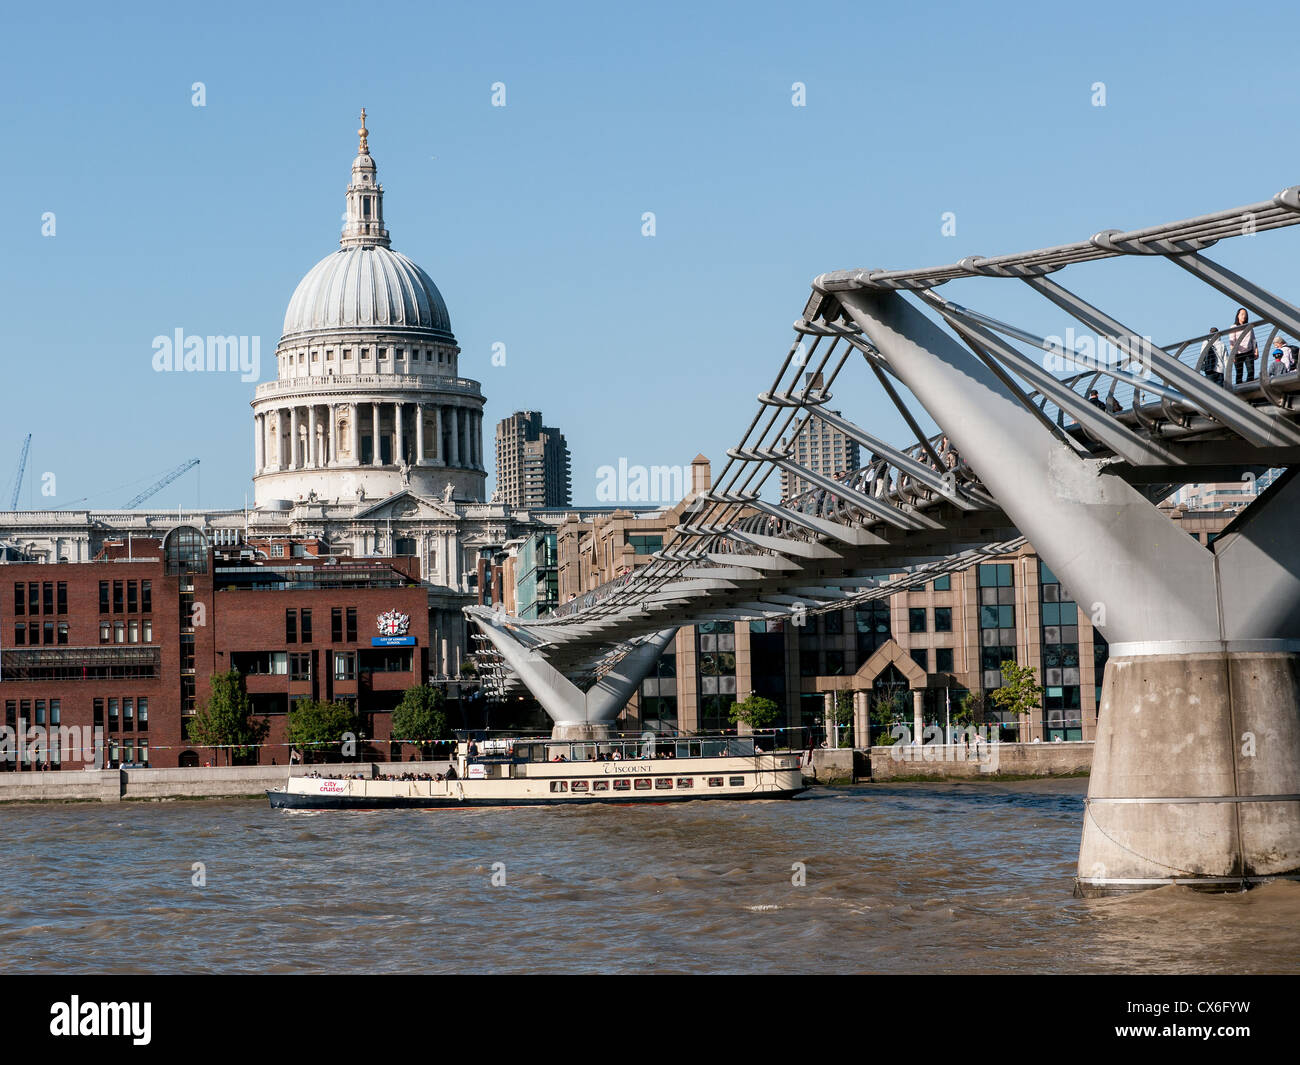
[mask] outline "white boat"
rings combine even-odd
[[[461,739],[446,772],[383,776],[371,765],[350,776],[321,776],[312,772],[291,776],[284,788],[267,791],[272,808],[301,810],[556,805],[603,803],[661,803],[719,799],[788,799],[805,790],[802,773],[803,755],[800,750],[763,750],[774,745],[774,736],[661,736],[646,733],[639,736],[580,741],[520,737],[485,740]]]

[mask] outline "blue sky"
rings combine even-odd
[[[462,351],[462,373],[483,381],[488,428],[517,408],[539,409],[568,434],[576,503],[594,502],[599,465],[681,463],[734,446],[789,343],[813,276],[836,268],[926,265],[1047,245],[1266,199],[1300,178],[1293,156],[1298,13],[1279,5],[1089,3],[1059,11],[1042,4],[845,5],[823,9],[777,4],[324,4],[301,5],[28,5],[4,14],[1,135],[9,151],[0,178],[1,487],[10,481],[24,434],[34,434],[22,506],[117,505],[188,457],[203,464],[152,499],[157,506],[240,506],[252,487],[251,385],[233,377],[153,372],[151,338],[168,333],[260,335],[266,380],[286,304],[300,276],[336,246],[360,106],[367,107],[393,246],[423,266],[442,289]],[[1232,308],[1161,261],[1076,267],[1060,277],[1137,329],[1165,342],[1229,319]],[[1288,230],[1215,253],[1294,300],[1300,237]],[[1065,329],[1050,309],[1002,282],[952,284],[949,297],[1052,333]],[[898,437],[897,421],[849,381],[840,397],[858,421]],[[493,82],[506,84],[506,108],[490,106]],[[1257,36],[1262,24],[1280,51],[1274,62]],[[806,107],[791,106],[793,82],[806,83]],[[644,211],[656,213],[657,235],[641,236]],[[192,83],[205,83],[206,107],[191,106]],[[957,215],[956,237],[940,235],[946,211]],[[506,344],[506,366],[491,366],[492,344]],[[42,474],[55,474],[56,495],[41,497]],[[43,213],[55,212],[56,235],[42,236]],[[1106,84],[1106,107],[1091,105],[1097,81]]]

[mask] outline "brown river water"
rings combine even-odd
[[[1071,896],[1087,780],[887,785],[815,789],[794,801],[734,802],[705,801],[668,806],[301,813],[274,812],[262,800],[5,807],[0,868],[0,971],[74,973],[374,973],[412,972],[1259,973],[1300,971],[1300,884],[1276,883],[1242,894],[1211,896],[1173,887],[1124,898],[1084,901]]]

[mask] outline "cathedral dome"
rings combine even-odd
[[[414,330],[434,334],[438,339],[455,344],[445,301],[427,273],[405,256],[377,243],[347,246],[321,260],[301,279],[289,303],[283,326],[283,337],[309,332],[376,327]]]

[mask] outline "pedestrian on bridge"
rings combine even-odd
[[[1203,375],[1208,379],[1220,385],[1225,384],[1226,362],[1226,352],[1223,344],[1219,339],[1219,332],[1217,328],[1211,328],[1207,340],[1202,343],[1199,367]]]
[[[1234,386],[1255,379],[1255,367],[1258,351],[1254,331],[1247,327],[1249,315],[1246,308],[1239,308],[1236,317],[1235,326],[1229,333],[1234,369]]]

